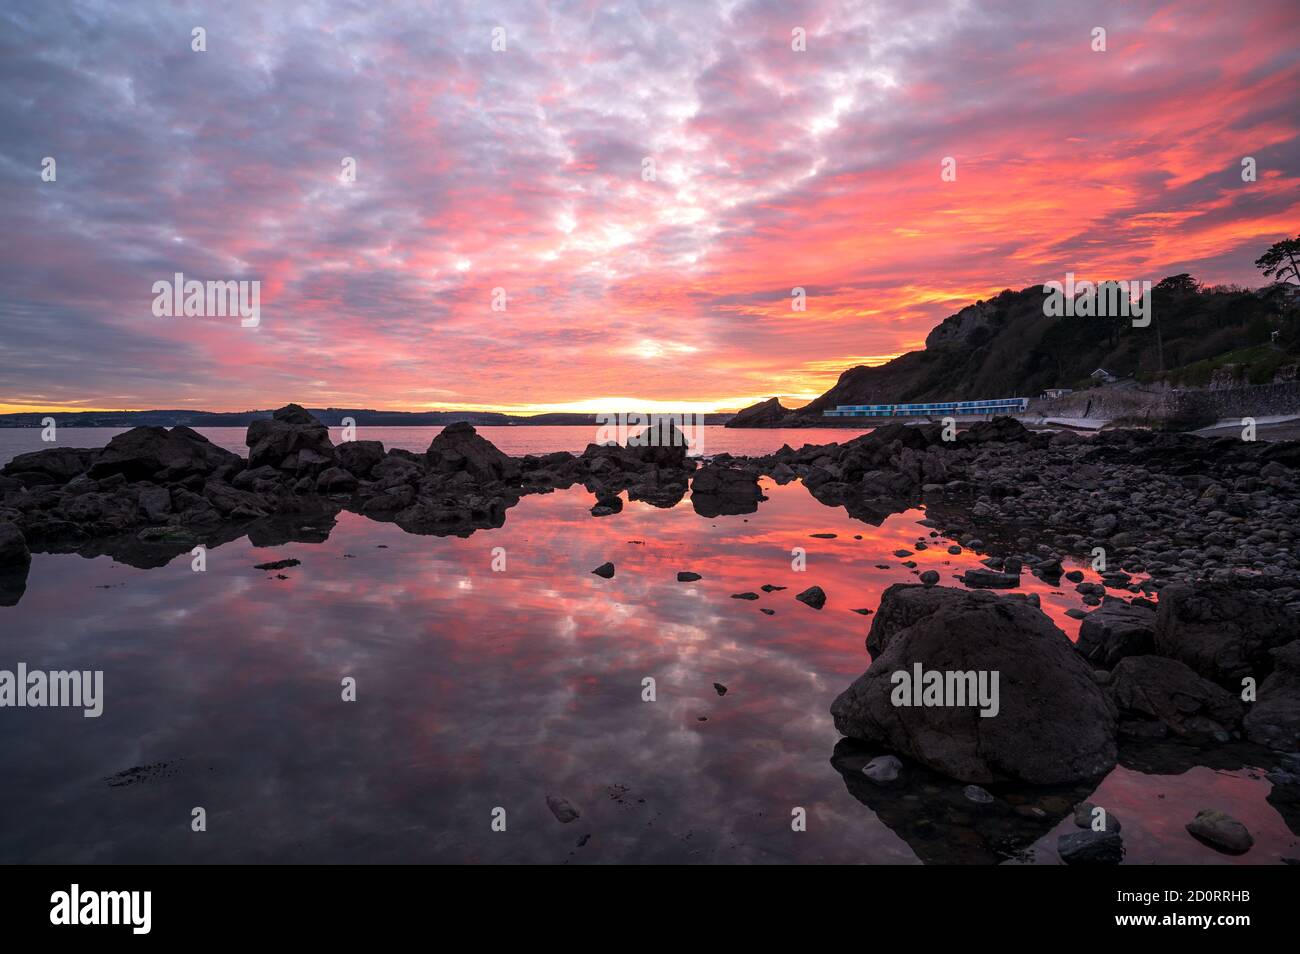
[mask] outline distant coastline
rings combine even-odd
[[[94,428],[118,428],[143,426],[244,427],[256,420],[271,419],[273,410],[254,410],[235,412],[218,412],[183,410],[139,410],[135,411],[31,412],[0,414],[0,428],[40,428],[44,418],[52,417],[60,427]],[[458,422],[466,422],[476,426],[598,426],[601,422],[597,414],[553,413],[525,416],[483,411],[438,411],[412,412],[337,408],[313,409],[309,411],[326,426],[343,426],[343,418],[350,418],[359,426],[441,426]],[[728,412],[703,415],[704,425],[722,425],[735,416]]]

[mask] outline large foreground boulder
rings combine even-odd
[[[119,473],[130,481],[148,481],[156,483],[170,483],[194,476],[207,477],[222,470],[226,476],[237,472],[245,466],[241,457],[216,445],[189,427],[179,426],[170,429],[154,426],[133,428],[112,438],[89,468],[89,476],[97,481]]]
[[[1270,652],[1276,664],[1274,670],[1260,685],[1256,702],[1251,707],[1243,722],[1247,737],[1253,741],[1283,752],[1300,751],[1300,639]]]
[[[249,425],[246,436],[246,445],[250,448],[248,466],[254,468],[265,465],[296,474],[317,474],[332,465],[337,455],[326,426],[298,404],[289,404],[275,411],[271,419],[254,421]]]
[[[467,422],[456,422],[445,427],[432,441],[426,453],[427,465],[436,472],[447,474],[464,471],[480,482],[504,481],[513,482],[520,477],[519,463],[476,432],[475,428]]]
[[[1201,675],[1233,691],[1240,691],[1242,678],[1249,676],[1259,680],[1272,671],[1275,662],[1268,652],[1300,637],[1300,618],[1262,593],[1225,583],[1201,583],[1196,585],[1176,584],[1161,589],[1155,636],[1155,652],[1182,661]]]
[[[944,587],[896,586],[886,591],[878,619],[885,619],[889,637],[873,640],[881,649],[866,672],[834,701],[831,710],[837,730],[852,738],[880,744],[958,780],[982,784],[1008,780],[1050,785],[1098,778],[1113,767],[1117,758],[1114,711],[1066,636],[1039,609],[1026,601]],[[982,678],[996,688],[994,714],[985,717],[975,700],[948,697],[935,704],[917,688],[910,705],[900,704],[901,674],[912,677],[919,663],[922,673],[938,673],[952,686],[954,673],[971,674],[970,681]],[[927,595],[917,600],[907,590],[923,589]]]

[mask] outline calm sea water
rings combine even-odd
[[[796,449],[806,443],[821,444],[846,441],[872,429],[837,428],[787,429],[729,429],[722,426],[707,426],[699,429],[699,440],[692,439],[691,453],[708,455],[726,452],[735,455],[761,455],[774,452],[787,442]],[[477,428],[478,432],[504,452],[516,456],[564,451],[579,453],[597,437],[598,428],[578,426],[486,426]],[[18,454],[56,446],[79,447],[100,447],[127,428],[69,428],[57,429],[57,444],[42,442],[39,428],[0,428],[0,466]],[[442,428],[436,427],[357,427],[356,439],[379,440],[388,448],[398,448],[423,453]],[[216,427],[195,429],[219,446],[247,456],[246,427]],[[342,428],[330,428],[332,439],[342,441]]]
[[[0,669],[103,669],[106,701],[100,719],[84,719],[79,710],[0,710],[0,862],[776,862],[905,863],[994,859],[994,845],[953,782],[938,780],[883,805],[830,764],[838,740],[828,705],[870,663],[863,642],[872,619],[852,610],[875,607],[885,586],[932,567],[948,578],[976,561],[974,554],[950,555],[909,510],[871,528],[817,502],[799,485],[765,486],[770,498],[752,515],[701,519],[686,501],[666,511],[631,502],[615,517],[591,518],[592,497],[579,488],[525,498],[500,528],[461,538],[420,537],[344,512],[324,543],[255,548],[246,538],[209,550],[206,573],[193,573],[187,554],[158,569],[138,570],[105,557],[37,554],[20,603],[0,609]],[[1246,761],[1175,760],[1166,763],[1125,761],[1090,796],[1122,820],[1128,862],[1273,863],[1296,852],[1296,837],[1266,798],[1272,786]],[[1246,823],[1257,841],[1250,854],[1230,859],[1191,839],[1182,826],[1205,807],[1222,808]],[[1076,828],[1058,803],[1042,800],[1050,815],[1023,847],[1023,859],[1056,863],[1055,838]],[[1063,615],[1079,598],[1025,576],[1026,586],[1073,639],[1078,624]],[[562,825],[546,806],[548,794],[568,799],[581,817]],[[795,601],[794,594],[815,583],[829,594],[821,612]],[[912,571],[887,554],[929,540]],[[279,577],[252,565],[286,557],[303,561]],[[191,832],[193,808],[207,810],[207,832]],[[793,547],[807,549],[807,571],[791,569]],[[608,559],[618,568],[610,581],[589,572]],[[793,809],[806,809],[807,831],[791,831]],[[356,702],[341,700],[341,681],[356,679]],[[680,569],[703,574],[695,584],[675,581]],[[496,809],[505,809],[506,831],[491,830]],[[493,571],[494,548],[504,548],[505,571]],[[642,701],[647,678],[655,680],[656,701]]]

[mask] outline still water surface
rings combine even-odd
[[[1076,829],[1060,798],[1039,800],[1049,816],[1015,840],[982,828],[954,783],[935,779],[882,803],[830,763],[838,741],[828,705],[870,662],[863,643],[872,618],[852,611],[877,606],[883,588],[934,567],[948,583],[977,556],[949,554],[912,509],[871,528],[817,502],[799,485],[763,485],[770,498],[754,515],[701,518],[686,501],[666,511],[633,501],[611,518],[591,518],[592,496],[580,488],[527,497],[507,514],[505,526],[463,538],[418,537],[353,514],[341,513],[326,542],[254,548],[246,538],[209,550],[206,573],[192,573],[188,554],[158,569],[137,569],[101,557],[37,554],[19,605],[0,608],[0,668],[103,669],[106,697],[101,718],[84,719],[79,710],[0,710],[0,862],[302,862],[385,861],[902,863],[1019,860],[1056,863],[1056,836]],[[1300,852],[1249,755],[1207,766],[1184,754],[1120,764],[1090,797],[1122,819],[1127,862],[1268,863]],[[1205,807],[1222,808],[1246,823],[1257,841],[1249,854],[1232,859],[1194,841],[1182,827]],[[1063,614],[1079,597],[1025,575],[1025,584],[1072,639],[1079,625]],[[546,795],[565,797],[581,815],[564,825],[547,808]],[[829,594],[821,612],[797,602],[793,594],[816,583]],[[303,561],[278,577],[252,565],[286,557]],[[922,540],[911,570],[889,554]],[[195,806],[207,810],[207,832],[189,830]],[[343,677],[356,679],[357,702],[341,701]],[[807,549],[807,571],[791,569],[793,547]],[[589,572],[608,559],[618,568],[610,581]],[[795,807],[807,812],[807,831],[790,829]],[[496,808],[505,808],[506,832],[491,831]],[[491,570],[496,547],[505,548],[506,571]],[[703,574],[695,584],[675,581],[680,569]],[[655,679],[656,702],[643,701],[645,679]]]

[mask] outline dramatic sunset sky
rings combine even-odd
[[[69,3],[8,3],[0,14],[0,243],[0,410],[316,406],[532,410],[736,408],[776,394],[797,405],[826,389],[843,369],[917,348],[936,321],[979,298],[1077,272],[1080,276],[1153,279],[1184,270],[1207,282],[1263,283],[1251,263],[1269,243],[1300,231],[1300,5],[1296,0],[1233,2],[784,2],[373,2]],[[244,329],[237,319],[154,317],[152,284],[179,271],[196,280],[260,279],[262,324]],[[792,287],[807,289],[808,311],[791,311]],[[207,53],[190,50],[194,26],[207,29]],[[1258,181],[1242,182],[1242,157],[1257,160]],[[56,158],[57,181],[40,180],[44,156]],[[940,180],[943,157],[956,159],[957,181]],[[357,181],[342,182],[341,161],[356,158]],[[1090,49],[1096,26],[1107,30],[1106,53]],[[494,287],[508,295],[505,313],[490,310]],[[794,28],[807,30],[807,51],[791,50]],[[505,29],[506,51],[492,51],[493,27]],[[658,181],[643,181],[644,158],[654,158]]]

